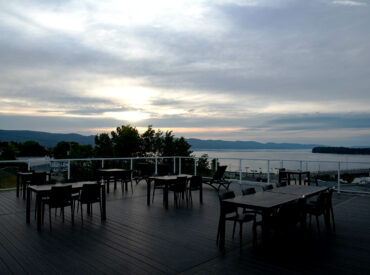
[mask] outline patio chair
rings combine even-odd
[[[158,179],[154,179],[153,190],[152,199],[152,203],[154,202],[155,190],[157,189],[161,189],[162,191],[165,187],[165,183],[166,184],[165,180]]]
[[[241,247],[242,241],[242,231],[243,223],[249,222],[253,222],[253,238],[255,243],[256,233],[256,216],[255,214],[247,213],[238,213],[238,209],[237,207],[224,205],[223,208],[225,216],[225,220],[228,221],[232,221],[233,223],[233,231],[232,238],[234,238],[236,223],[239,223],[239,227],[240,245]],[[228,199],[230,199],[235,197],[235,193],[233,191],[229,191],[218,195],[220,196],[219,197],[220,204],[221,206],[222,201]],[[220,211],[220,217],[217,235],[217,244],[218,242],[220,237],[221,215],[222,214]]]
[[[328,215],[327,217],[330,222],[330,217],[331,217],[332,224],[334,233],[335,231],[335,225],[333,208],[332,203],[332,199],[333,189],[328,190],[319,194],[316,201],[311,201],[307,204],[305,208],[305,212],[309,215],[310,221],[310,227],[311,225],[312,216],[315,216],[317,225],[318,231],[320,231],[319,220],[319,216],[324,216]],[[331,228],[327,228],[328,231]]]
[[[279,171],[278,183],[282,186],[290,185],[288,174],[285,168],[280,168]],[[295,178],[291,178],[290,181],[294,181],[294,184],[296,184],[296,180]]]
[[[219,166],[216,171],[212,179],[208,182],[204,182],[209,185],[219,192],[221,187],[225,188],[225,190],[228,190],[229,186],[231,183],[230,181],[226,181],[224,178],[224,176],[227,166]]]
[[[50,231],[52,230],[51,219],[51,209],[54,208],[61,208],[61,210],[63,218],[63,223],[64,221],[64,208],[68,206],[72,207],[71,208],[72,226],[74,223],[74,205],[72,197],[72,187],[71,185],[68,185],[64,186],[53,186],[51,189],[50,195],[48,199],[43,200],[42,220],[44,220],[44,210],[45,204],[49,205],[49,219]]]
[[[180,177],[182,176],[178,177],[177,178],[175,183],[170,185],[168,190],[174,192],[174,198],[175,204],[178,208],[180,198],[183,200],[185,197],[188,204],[188,198],[187,187],[188,181],[187,177]]]
[[[128,189],[128,183],[132,184],[131,185],[131,190],[133,195],[133,185],[131,175],[132,175],[132,171],[128,170],[129,171],[125,171],[120,174],[121,187],[122,191],[123,192]]]
[[[192,191],[200,190],[202,187],[202,176],[192,176],[190,179],[188,189],[188,195],[189,201],[193,202],[192,201]],[[202,203],[202,199],[200,202]]]
[[[95,203],[99,203],[101,216],[102,215],[101,194],[101,190],[100,185],[101,184],[98,183],[94,184],[85,184],[83,185],[78,198],[77,199],[78,203],[77,210],[78,211],[80,205],[81,215],[81,221],[83,224],[83,204],[87,204],[87,213],[92,215],[92,204]]]
[[[273,189],[273,185],[271,184],[266,185],[262,186],[263,191],[272,190]]]

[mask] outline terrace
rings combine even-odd
[[[146,202],[146,183],[142,181],[134,187],[134,192],[121,192],[120,187],[107,195],[107,221],[101,222],[98,206],[94,206],[92,218],[85,214],[83,225],[79,215],[75,215],[75,223],[72,227],[69,211],[66,211],[66,220],[64,224],[60,216],[52,217],[53,231],[49,231],[48,219],[46,219],[41,232],[36,231],[36,221],[31,208],[31,223],[26,225],[26,201],[16,197],[15,191],[0,192],[0,274],[50,273],[148,274],[186,274],[275,273],[281,274],[306,273],[310,274],[325,273],[353,273],[368,274],[370,270],[368,258],[370,254],[370,197],[365,194],[335,193],[333,199],[336,227],[336,232],[330,235],[325,234],[324,224],[321,217],[321,230],[319,233],[314,222],[308,233],[297,230],[272,238],[272,242],[264,244],[259,240],[262,232],[258,231],[259,241],[256,248],[252,246],[251,225],[244,227],[242,246],[240,248],[238,235],[232,240],[232,226],[227,224],[225,250],[220,250],[216,245],[216,237],[219,218],[219,204],[217,193],[205,184],[203,204],[194,196],[192,205],[183,204],[176,208],[171,193],[168,211],[163,206],[160,191],[156,194],[154,203],[147,207]],[[241,185],[235,181],[229,188],[240,194]],[[30,206],[34,207],[34,200]]]

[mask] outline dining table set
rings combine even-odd
[[[269,221],[274,214],[282,207],[299,201],[305,202],[307,199],[328,191],[328,187],[324,187],[303,185],[288,185],[278,188],[274,188],[270,190],[243,196],[237,196],[233,198],[222,200],[221,204],[219,226],[219,234],[218,245],[222,250],[225,246],[226,209],[233,207],[237,207],[239,208],[253,210],[262,215],[262,239],[267,239],[270,229],[270,225]],[[330,219],[329,215],[325,215],[325,224],[328,229],[330,229]],[[306,218],[304,215],[302,221],[305,228]]]

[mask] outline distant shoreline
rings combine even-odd
[[[312,153],[317,153],[336,154],[340,154],[359,155],[370,155],[370,148],[356,148],[338,147],[315,147],[312,149]]]

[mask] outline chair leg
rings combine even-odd
[[[335,233],[335,226],[334,215],[332,205],[330,208],[330,211],[332,219],[333,226],[333,230]]]
[[[71,205],[71,213],[72,221],[72,225],[74,225],[74,211],[73,202]]]
[[[153,187],[153,191],[152,200],[152,204],[154,201],[155,189],[157,188]]]
[[[232,238],[234,239],[235,229],[236,225],[236,221],[234,221],[233,230]]]
[[[81,202],[80,206],[81,208],[81,212],[80,210],[81,214],[81,222],[83,225],[83,207]]]
[[[51,208],[49,204],[49,225],[50,231],[52,231],[51,220]]]
[[[62,207],[61,209],[63,224],[65,220],[64,210],[64,207]]]
[[[316,220],[318,231],[320,232],[319,218],[320,217],[316,216]]]
[[[242,222],[238,223],[240,224],[240,230],[239,234],[240,240],[240,247],[242,244],[242,237],[243,223]]]

